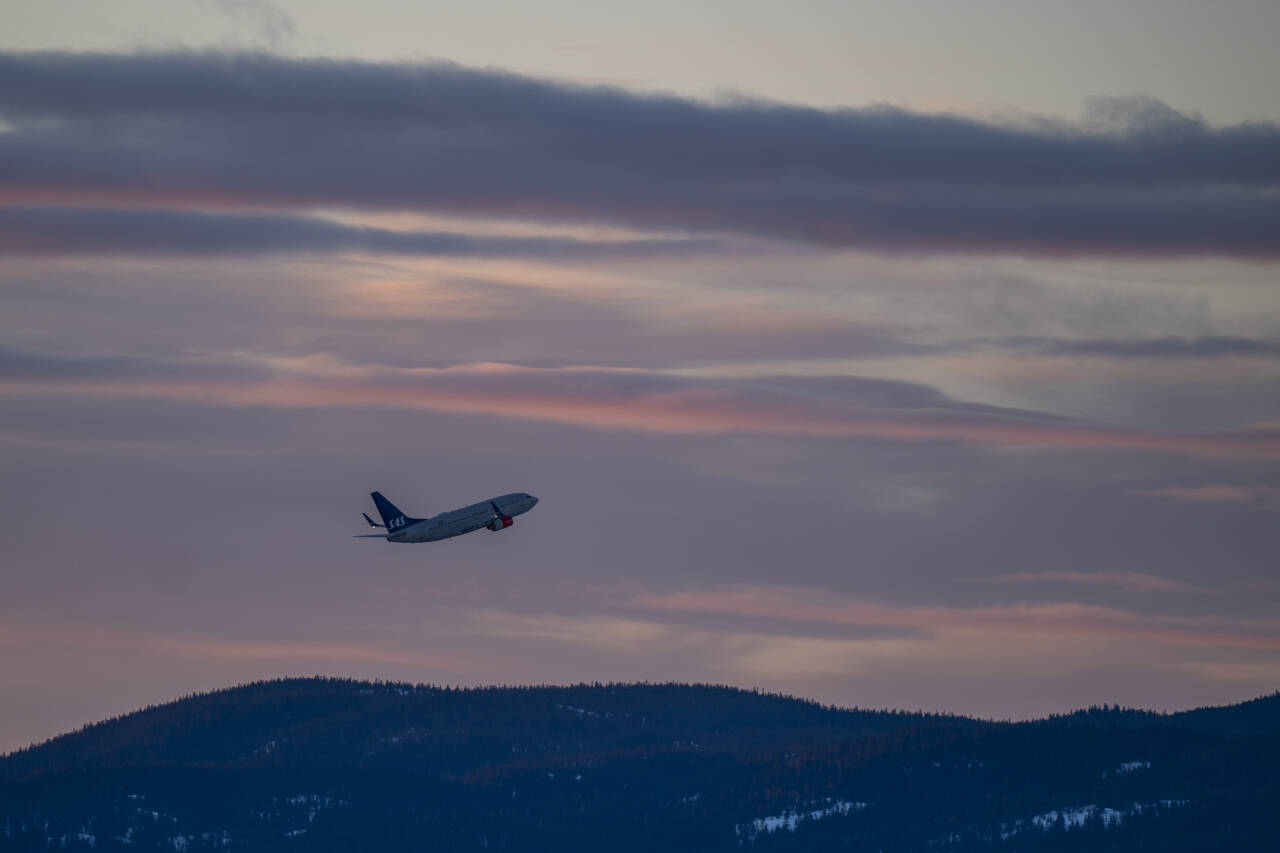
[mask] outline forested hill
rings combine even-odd
[[[995,723],[950,716],[830,708],[788,697],[713,686],[644,684],[462,689],[324,679],[294,679],[253,684],[186,698],[91,726],[0,758],[0,849],[341,849],[688,850],[743,849],[1020,850],[1157,850],[1272,849],[1278,839],[1270,815],[1280,793],[1280,694],[1233,706],[1167,714],[1098,707],[1030,723]]]
[[[291,679],[248,685],[186,698],[97,724],[0,759],[0,778],[16,779],[38,773],[140,765],[265,766],[314,767],[359,765],[410,764],[443,776],[511,763],[513,755],[526,762],[562,754],[678,751],[690,742],[712,750],[768,749],[781,745],[819,743],[899,729],[948,723],[978,725],[955,718],[896,712],[839,710],[792,698],[724,687],[677,685],[581,685],[570,687],[496,687],[463,689],[325,679]]]

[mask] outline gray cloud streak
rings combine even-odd
[[[236,22],[245,21],[255,24],[272,47],[277,47],[284,41],[295,36],[295,25],[293,19],[286,11],[268,0],[214,0],[218,8]]]
[[[136,396],[191,400],[215,405],[300,408],[367,407],[491,415],[534,421],[577,424],[599,429],[694,435],[746,433],[917,442],[950,441],[1014,447],[1036,446],[1101,451],[1121,449],[1208,456],[1273,458],[1280,454],[1280,432],[1273,428],[1199,433],[1124,429],[1036,412],[954,400],[926,385],[858,377],[764,377],[753,379],[693,379],[633,370],[539,369],[483,364],[437,369],[392,368],[380,365],[338,365],[326,360],[228,360],[224,366],[217,358],[197,359],[189,371],[184,359],[166,360],[131,357],[46,356],[15,350],[0,350],[0,393],[58,393]]]
[[[167,204],[343,205],[616,223],[637,227],[747,233],[778,239],[890,251],[1006,252],[1045,255],[1232,255],[1257,258],[1280,257],[1280,128],[1267,122],[1219,128],[1143,101],[1106,103],[1106,127],[1003,126],[951,115],[923,115],[886,107],[833,111],[755,102],[716,105],[607,88],[584,88],[447,65],[407,65],[280,59],[263,56],[171,53],[134,56],[44,53],[0,55],[0,113],[13,127],[0,136],[0,198]]]
[[[1172,337],[1119,339],[1109,338],[1072,340],[1025,336],[1021,337],[989,339],[978,343],[1021,350],[1027,350],[1046,355],[1089,356],[1122,359],[1196,359],[1234,356],[1271,358],[1280,357],[1280,341],[1228,336]]]
[[[317,217],[264,214],[236,214],[173,210],[103,209],[42,207],[0,207],[0,254],[23,255],[127,254],[132,255],[204,255],[358,251],[409,255],[550,258],[560,259],[635,258],[723,249],[723,243],[712,239],[593,241],[554,237],[480,236],[444,231],[403,231],[348,225]]]

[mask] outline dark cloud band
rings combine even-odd
[[[1280,184],[1280,128],[1262,121],[1218,129],[1145,98],[1101,99],[1092,106],[1095,119],[1078,128],[1044,123],[1025,127],[1001,126],[959,116],[917,114],[885,106],[831,111],[753,101],[711,105],[676,97],[633,94],[617,88],[571,86],[490,70],[473,70],[450,64],[384,64],[205,53],[114,55],[48,52],[0,55],[0,112],[8,116],[85,121],[209,120],[222,123],[301,124],[306,129],[376,128],[382,133],[415,126],[442,132],[470,134],[474,143],[543,143],[585,166],[612,163],[669,175],[675,169],[697,179],[758,178],[804,175],[840,180],[900,182],[928,181],[989,186],[1225,183],[1251,186]],[[1106,128],[1095,117],[1106,114]]]
[[[1280,254],[1280,128],[1264,122],[1217,128],[1146,101],[1106,103],[1107,126],[1049,124],[1013,127],[946,115],[922,115],[885,107],[835,111],[752,102],[713,105],[672,97],[644,96],[608,88],[585,88],[447,65],[400,65],[179,53],[127,56],[47,53],[0,55],[0,114],[9,126],[0,136],[0,199],[191,206],[263,204],[298,207],[337,205],[596,222],[712,233],[735,232],[788,240],[889,251],[1005,252],[1044,255],[1173,256],[1199,253],[1272,259]]]

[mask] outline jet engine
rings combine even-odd
[[[513,517],[502,515],[493,519],[487,526],[489,530],[496,532],[511,526],[513,523]]]

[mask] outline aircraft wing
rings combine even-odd
[[[385,539],[387,534],[360,534],[358,535],[354,535],[353,538],[374,538]]]

